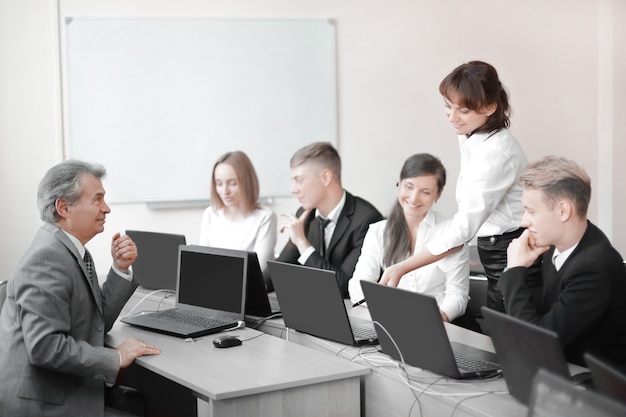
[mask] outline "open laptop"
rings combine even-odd
[[[487,321],[490,333],[509,393],[524,404],[529,404],[532,382],[538,370],[542,368],[560,377],[570,379],[569,367],[562,347],[556,333],[495,310],[483,307],[483,315]],[[579,384],[589,380],[590,376],[589,372],[582,372],[571,378]]]
[[[587,353],[583,356],[590,371],[595,390],[622,403],[626,404],[626,374],[620,372],[614,366],[594,355]]]
[[[122,322],[170,335],[187,338],[192,338],[218,332],[237,325],[239,321],[244,319],[247,267],[248,258],[246,252],[201,246],[185,246],[179,246],[178,257],[178,276],[175,308],[154,312],[144,312],[121,318]]]
[[[348,316],[346,308],[336,276],[334,271],[318,269],[300,265],[268,261],[268,265],[275,291],[281,307],[283,317],[286,327],[315,336],[349,345],[373,344],[377,342],[376,334],[371,321]]]
[[[437,373],[454,379],[476,379],[493,377],[499,374],[499,367],[494,353],[449,340],[436,300],[430,296],[369,281],[360,281],[368,307],[378,335],[381,348],[384,353],[407,364]]]
[[[184,235],[132,230],[126,230],[126,234],[134,241],[137,247],[139,255],[133,265],[133,274],[142,287],[149,289],[163,289],[176,291],[176,281],[178,257],[178,247],[187,243]]]
[[[246,315],[265,317],[280,315],[280,306],[276,298],[268,296],[264,278],[261,270],[256,252],[246,252],[248,259],[248,264],[246,300]]]
[[[549,372],[544,369],[540,369],[534,379],[531,390],[528,411],[528,417],[622,417],[626,415],[626,406],[601,395],[591,390],[582,389],[567,379]]]

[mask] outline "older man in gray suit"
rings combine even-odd
[[[38,192],[38,206],[44,222],[8,284],[6,301],[0,314],[0,416],[118,416],[129,415],[105,405],[105,390],[110,390],[121,368],[129,366],[136,357],[160,353],[158,349],[135,339],[126,340],[116,348],[104,347],[104,335],[111,328],[122,308],[136,288],[129,268],[137,256],[136,246],[131,239],[118,233],[113,236],[111,246],[113,264],[104,285],[100,288],[91,257],[84,245],[104,228],[105,219],[110,210],[104,199],[105,191],[100,180],[106,173],[102,166],[71,160],[57,165],[49,170],[40,184]]]

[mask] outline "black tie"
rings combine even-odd
[[[320,254],[323,258],[326,258],[326,251],[325,234],[325,230],[326,226],[330,223],[330,219],[325,219],[321,216],[317,216],[317,219],[319,223],[320,244],[319,248]]]
[[[94,265],[93,260],[88,250],[85,250],[84,258],[84,262],[87,270],[89,280],[95,285],[95,283],[94,276],[95,278],[94,269]]]

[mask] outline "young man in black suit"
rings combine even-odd
[[[361,250],[362,243],[370,223],[376,222],[382,219],[381,213],[370,203],[345,191],[341,182],[341,160],[337,151],[331,144],[324,142],[315,142],[299,150],[292,156],[290,163],[293,183],[291,192],[296,195],[301,205],[295,216],[289,214],[281,226],[281,232],[289,234],[289,240],[276,260],[284,262],[295,263],[317,268],[335,271],[344,298],[348,297],[348,281],[352,275]],[[270,280],[267,284],[270,292],[273,287]]]
[[[584,171],[574,162],[559,157],[546,157],[527,166],[520,176],[520,182],[524,188],[522,200],[525,210],[522,226],[527,228],[519,238],[512,241],[508,249],[508,266],[498,284],[504,295],[505,307],[508,314],[556,332],[563,346],[568,361],[584,366],[583,354],[589,352],[604,358],[622,369],[626,369],[626,272],[622,258],[601,230],[587,220],[586,215],[591,193],[590,179]],[[543,296],[541,303],[533,302],[524,279],[529,267],[538,256],[542,256]]]

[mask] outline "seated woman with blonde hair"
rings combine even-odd
[[[259,182],[254,168],[248,156],[243,151],[232,151],[219,157],[213,168],[211,187],[211,205],[205,209],[202,218],[199,245],[256,252],[261,268],[265,274],[268,260],[273,258],[274,248],[276,243],[277,225],[277,219],[275,213],[259,203]]]
[[[363,295],[360,280],[378,281],[386,268],[399,262],[422,250],[425,244],[448,227],[450,220],[430,208],[440,198],[446,181],[446,171],[439,159],[426,153],[410,156],[403,165],[398,184],[398,196],[388,219],[371,224],[364,240],[360,256],[353,275],[349,282],[349,290],[351,301],[356,304],[363,301]],[[466,309],[469,297],[469,251],[464,247],[458,251],[436,262],[404,274],[399,281],[398,287],[432,296],[436,299],[443,320],[450,321],[462,316]]]

